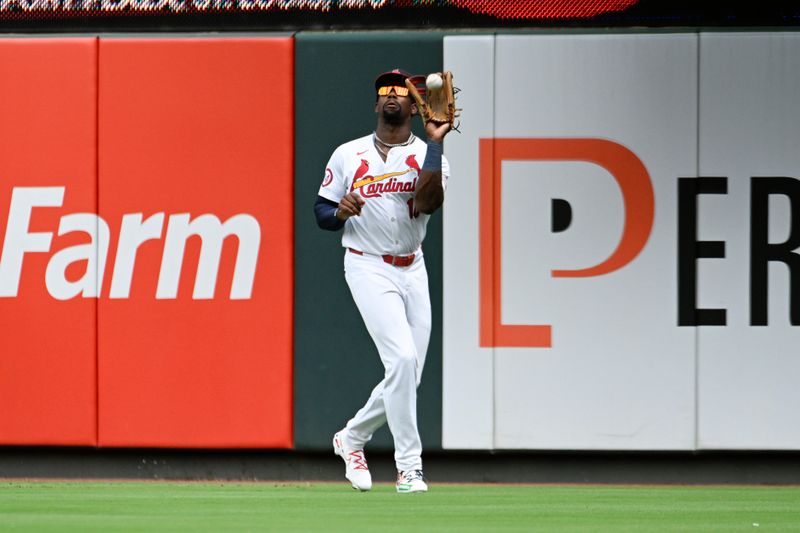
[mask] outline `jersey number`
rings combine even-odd
[[[414,198],[412,197],[407,201],[409,216],[411,219],[416,218],[419,216],[419,212],[415,209],[414,202]]]

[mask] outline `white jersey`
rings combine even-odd
[[[373,134],[340,145],[332,155],[327,165],[318,195],[337,203],[350,191],[358,192],[365,202],[360,215],[351,217],[346,221],[342,241],[342,246],[377,255],[408,255],[416,252],[425,236],[429,215],[415,211],[413,202],[420,171],[428,146],[417,137],[410,145],[392,148],[384,162],[374,144]],[[450,166],[443,156],[442,161],[442,186],[445,190]]]

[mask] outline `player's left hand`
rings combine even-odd
[[[432,121],[428,121],[425,125],[425,130],[428,138],[433,141],[438,143],[442,143],[446,135],[451,129],[451,124],[446,122],[447,123],[440,123]]]

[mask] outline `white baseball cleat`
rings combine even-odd
[[[345,443],[343,434],[344,430],[336,433],[333,438],[333,446],[335,454],[339,456],[344,460],[346,467],[345,476],[352,484],[353,488],[362,491],[367,491],[371,489],[372,485],[371,475],[365,458],[363,449],[355,449],[348,447]]]
[[[425,492],[429,489],[424,479],[422,470],[411,470],[407,471],[399,471],[397,479],[396,488],[398,493],[404,493]]]

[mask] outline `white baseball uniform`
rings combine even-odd
[[[353,447],[361,449],[384,422],[388,422],[395,443],[395,462],[399,471],[421,470],[421,446],[416,417],[416,389],[420,381],[431,330],[431,311],[427,274],[421,247],[430,215],[416,212],[413,205],[414,193],[427,149],[426,143],[418,138],[408,145],[392,148],[384,163],[370,135],[342,144],[335,150],[328,163],[319,196],[338,203],[347,192],[356,191],[366,201],[359,216],[350,217],[345,223],[342,244],[345,249],[345,277],[359,311],[376,346],[385,369],[384,379],[375,387],[366,403],[346,425],[347,438]],[[442,157],[442,187],[446,188],[450,165]]]

